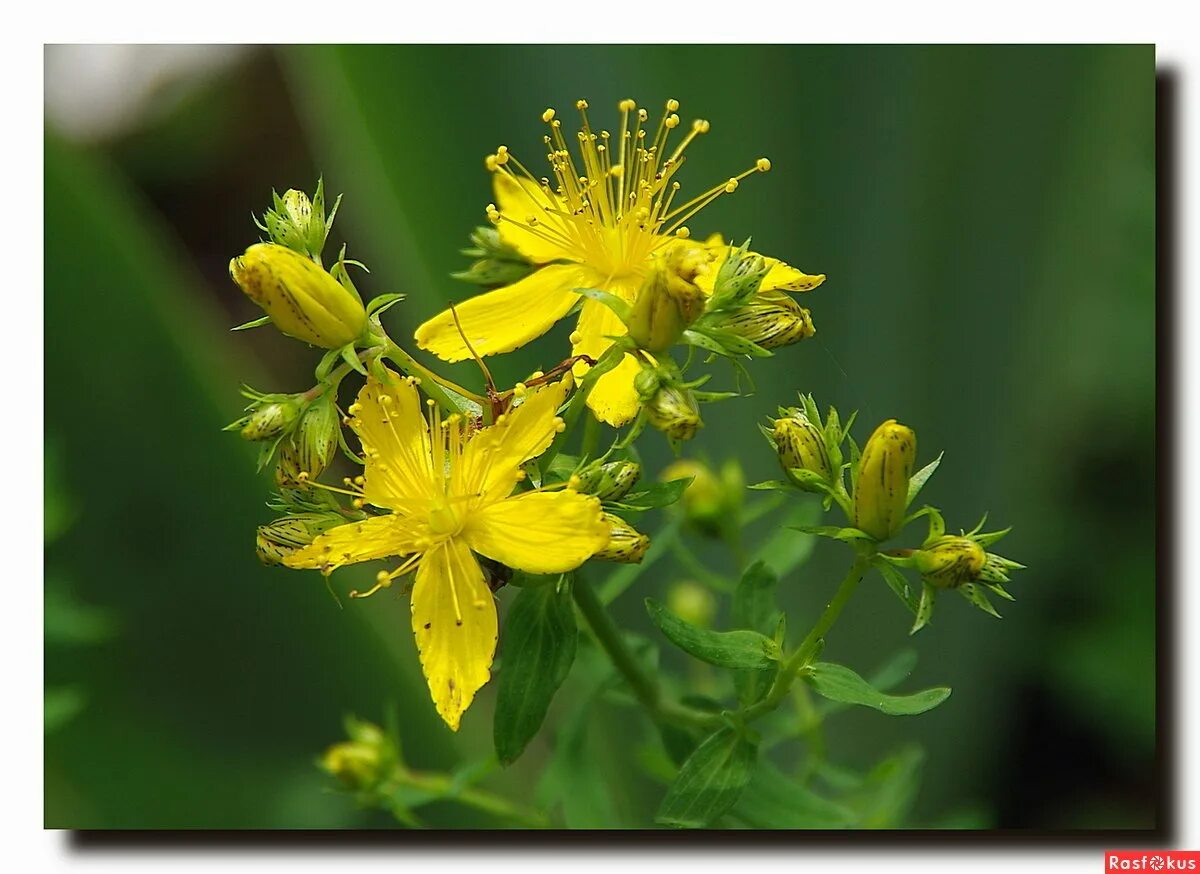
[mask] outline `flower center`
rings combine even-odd
[[[454,535],[462,529],[462,522],[457,513],[450,507],[449,503],[444,500],[433,505],[429,512],[429,523],[431,533],[436,536]]]

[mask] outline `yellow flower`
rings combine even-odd
[[[709,129],[709,122],[697,119],[676,146],[669,143],[680,122],[677,100],[667,100],[665,113],[655,126],[633,100],[620,101],[620,123],[616,134],[592,131],[585,100],[575,104],[582,117],[577,156],[572,154],[553,109],[541,116],[550,128],[547,143],[551,177],[539,180],[504,145],[486,159],[486,167],[493,172],[496,201],[487,211],[504,241],[540,267],[523,279],[455,306],[468,340],[481,356],[508,352],[542,335],[582,300],[572,289],[599,288],[632,303],[655,259],[674,240],[691,236],[686,222],[723,194],[733,192],[744,177],[770,169],[769,160],[760,157],[753,167],[684,202],[677,203],[680,184],[673,178],[684,162],[684,152],[695,138]],[[632,384],[640,364],[630,355],[598,381],[587,402],[597,417],[613,426],[623,425],[635,416],[640,402]],[[576,331],[571,334],[572,353],[598,359],[626,328],[612,310],[597,301],[583,299]],[[418,327],[417,344],[447,361],[464,360],[470,354],[449,310]],[[762,289],[804,290],[822,281],[775,260]],[[728,248],[710,240],[707,251],[718,265]],[[709,271],[708,285],[696,282],[708,294],[716,271]],[[576,376],[587,370],[580,362]]]
[[[563,382],[533,392],[489,427],[479,429],[457,414],[442,422],[435,407],[425,419],[414,382],[389,373],[388,385],[370,377],[349,410],[350,424],[362,443],[365,466],[362,478],[350,481],[356,500],[390,512],[331,529],[283,560],[292,568],[318,568],[328,573],[343,565],[395,556],[406,557],[394,571],[379,573],[376,589],[388,587],[394,578],[417,568],[411,598],[412,624],[422,665],[436,709],[452,730],[457,730],[461,716],[488,678],[497,640],[497,610],[476,554],[533,574],[562,573],[576,568],[608,543],[609,528],[602,518],[600,500],[568,489],[512,492],[524,475],[520,465],[544,452],[563,423],[555,415],[568,389]]]

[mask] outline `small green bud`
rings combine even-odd
[[[795,343],[813,336],[815,331],[810,312],[796,303],[789,294],[778,291],[759,292],[746,303],[714,324],[765,349],[774,349]]]
[[[655,369],[648,367],[644,367],[636,375],[634,379],[634,388],[640,400],[644,403],[650,400],[657,391],[662,383],[661,377]]]
[[[240,422],[244,422],[239,432],[241,437],[249,441],[263,441],[275,439],[286,432],[295,422],[299,414],[300,404],[296,399],[292,398],[285,401],[264,403],[256,408]]]
[[[984,548],[972,538],[960,536],[946,536],[912,553],[913,565],[930,584],[940,588],[952,588],[980,579],[988,557]]]
[[[715,281],[709,308],[714,310],[737,305],[749,300],[757,293],[765,276],[769,270],[769,265],[761,255],[743,249],[733,248],[720,267]]]
[[[382,730],[378,726],[359,720],[352,720],[348,726],[350,739],[330,746],[320,758],[319,764],[322,769],[339,780],[346,788],[358,791],[366,791],[375,788],[392,770],[398,762],[397,752]]]
[[[273,324],[284,334],[319,347],[333,349],[352,343],[362,336],[367,325],[365,308],[357,296],[309,258],[281,245],[261,243],[249,247],[243,255],[230,261],[230,274],[235,283],[270,316]]]
[[[740,468],[734,463],[725,468],[720,476],[703,462],[692,459],[682,459],[669,465],[662,473],[660,479],[665,482],[692,478],[681,497],[680,506],[689,524],[708,536],[719,536],[726,531],[729,525],[735,522],[740,511],[743,483]]]
[[[328,392],[309,404],[296,427],[281,446],[276,471],[276,482],[282,486],[301,484],[320,475],[335,458],[339,445],[341,422],[333,397]]]
[[[627,460],[619,460],[591,466],[578,473],[579,484],[576,489],[582,493],[594,495],[602,501],[618,501],[630,491],[640,478],[642,470],[640,465],[635,462]]]
[[[912,475],[916,452],[916,435],[912,430],[890,419],[878,426],[863,449],[853,499],[855,526],[881,542],[895,535],[902,527],[907,507],[909,480]]]
[[[833,478],[833,467],[823,431],[798,410],[794,415],[774,420],[772,436],[782,468],[789,479],[801,488],[811,488],[811,484],[806,483],[791,472],[796,469],[813,472],[826,482]]]
[[[608,544],[601,550],[592,556],[596,559],[621,563],[641,563],[650,544],[650,537],[638,531],[622,518],[612,513],[604,512],[603,517],[610,527],[610,538]]]
[[[668,609],[689,624],[703,628],[710,628],[717,613],[716,599],[708,589],[693,581],[681,581],[669,587],[666,600]]]
[[[652,426],[663,433],[672,441],[685,441],[693,438],[702,423],[697,403],[692,392],[681,386],[670,384],[661,384],[657,390],[645,404],[647,419]]]
[[[256,534],[256,552],[260,560],[267,565],[279,565],[290,554],[310,544],[316,537],[346,520],[331,514],[311,513],[302,513],[281,518],[258,528]]]
[[[662,353],[677,343],[682,333],[703,311],[706,297],[695,281],[696,277],[707,269],[708,257],[703,248],[676,243],[664,255],[656,259],[653,269],[643,284],[633,305],[628,320],[628,334],[639,347],[653,353]]]

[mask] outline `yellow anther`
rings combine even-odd
[[[648,118],[648,112],[644,109],[638,109],[638,117],[640,121],[645,122]]]
[[[525,217],[526,223],[531,226],[536,226],[538,222],[537,216],[530,214]]]
[[[769,159],[765,157],[757,159],[756,168],[759,172],[768,172],[771,168],[771,163]]]
[[[724,191],[727,193],[733,193],[737,188],[740,182],[735,178],[730,178],[724,187]]]
[[[709,132],[710,128],[710,121],[703,119],[695,119],[692,126],[695,132],[701,134]]]
[[[666,110],[671,113],[677,111],[680,105],[678,100],[674,99],[668,99],[666,103]]]
[[[555,115],[555,110],[552,108],[547,108],[542,114],[541,118],[544,123],[549,123],[554,119]]]
[[[516,481],[521,482],[525,480],[527,475],[525,470],[517,470]]]
[[[297,475],[297,480],[300,482],[306,482],[309,478],[310,474],[306,471],[300,471]]]
[[[435,401],[431,398],[427,398],[426,403],[427,407],[431,408],[432,409],[435,405]]]
[[[385,406],[389,406],[393,403],[393,399],[390,395],[386,394],[382,394],[380,397],[380,403]]]
[[[381,570],[376,574],[376,579],[379,584],[384,585],[390,583],[390,578],[388,572]]]
[[[620,101],[618,107],[621,111],[630,112],[636,108],[636,102],[632,99],[627,98]]]
[[[556,418],[554,421],[554,428],[557,433],[563,433],[566,428],[565,422],[560,418]]]
[[[581,111],[587,109],[589,105],[585,99],[581,99],[576,102],[576,109]]]
[[[513,393],[516,398],[523,398],[527,392],[527,387],[524,382],[519,382],[514,385]]]
[[[530,380],[534,380],[542,378],[544,375],[543,371],[537,370],[530,376]]]
[[[583,338],[582,334],[578,331],[574,331],[568,336],[569,342],[573,345],[577,345],[581,343]]]
[[[671,114],[664,120],[665,126],[669,129],[674,129],[680,122],[679,116],[676,114]]]
[[[347,412],[352,415],[355,415],[361,411],[362,407],[358,402],[354,402],[347,408]]]
[[[690,237],[690,230],[687,226],[682,226],[675,230],[676,237],[682,239],[686,239]]]
[[[358,485],[365,485],[365,476],[359,475],[354,477],[354,483]]]
[[[356,509],[362,510],[364,504],[364,500],[360,498],[356,498],[351,501],[352,506]]]
[[[490,154],[485,157],[485,167],[489,172],[493,172],[498,168],[498,163],[495,154]]]

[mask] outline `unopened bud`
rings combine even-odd
[[[285,558],[300,549],[312,543],[315,538],[329,529],[345,521],[335,516],[316,513],[304,513],[281,518],[258,528],[256,534],[256,552],[260,561],[267,565],[281,564]]]
[[[984,548],[972,538],[957,536],[944,536],[932,544],[914,552],[912,556],[913,565],[930,584],[943,588],[953,588],[980,578],[988,557]]]
[[[714,284],[710,308],[715,310],[740,304],[755,296],[769,270],[769,265],[761,255],[742,249],[731,249],[728,256],[719,269]]]
[[[252,246],[241,256],[230,261],[230,275],[242,290],[269,315],[274,325],[284,334],[319,347],[334,349],[353,342],[361,337],[367,324],[366,312],[359,298],[309,258],[281,245],[261,243]]]
[[[706,535],[718,536],[725,532],[730,524],[735,524],[739,512],[743,483],[740,468],[735,463],[727,466],[721,477],[704,463],[693,459],[682,459],[669,465],[662,473],[660,479],[667,482],[690,478],[690,482],[681,496],[680,505],[685,517],[690,524]]]
[[[266,403],[259,406],[243,419],[239,433],[242,438],[251,441],[263,441],[275,439],[286,432],[295,422],[299,413],[299,403],[293,399],[287,401]]]
[[[398,761],[396,752],[380,728],[368,722],[353,720],[350,725],[351,739],[333,745],[326,750],[319,761],[320,767],[340,781],[346,788],[360,791],[375,788]]]
[[[669,610],[689,624],[703,628],[710,628],[718,610],[716,600],[710,590],[693,581],[682,581],[674,584],[668,589],[666,603]]]
[[[772,435],[781,465],[788,478],[798,486],[804,489],[812,485],[804,475],[792,471],[806,471],[827,482],[833,478],[833,467],[823,431],[800,411],[791,416],[777,419],[773,423]]]
[[[855,526],[880,541],[887,540],[899,531],[903,524],[908,500],[908,489],[916,454],[916,435],[912,430],[892,420],[887,420],[876,429],[863,449],[853,498]]]
[[[702,312],[705,304],[705,295],[694,279],[708,268],[708,256],[701,247],[675,244],[657,262],[641,288],[630,312],[628,323],[629,335],[641,348],[653,353],[660,353],[672,347],[679,339],[682,333]]]
[[[579,483],[577,490],[583,493],[594,495],[602,501],[616,501],[625,496],[637,482],[641,475],[641,466],[635,462],[627,460],[619,460],[587,468],[579,474]]]
[[[610,536],[608,544],[601,550],[593,555],[595,559],[623,563],[640,563],[650,545],[650,537],[638,531],[622,518],[614,514],[605,512],[603,516],[604,520],[610,527]]]
[[[326,393],[309,404],[298,424],[281,446],[276,471],[276,481],[282,486],[302,484],[320,475],[335,458],[339,445],[341,422],[333,397]]]
[[[810,312],[796,303],[789,294],[778,291],[768,291],[759,293],[718,322],[719,326],[765,349],[774,349],[795,343],[813,336],[815,331]]]
[[[645,404],[647,419],[652,426],[663,433],[672,441],[684,441],[692,439],[702,423],[697,403],[691,391],[680,386],[663,383]]]

